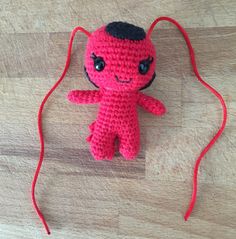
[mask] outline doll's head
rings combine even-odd
[[[149,37],[146,37],[145,31],[141,28],[125,22],[113,22],[100,28],[92,33],[87,42],[85,57],[85,71],[89,80],[97,87],[119,91],[133,91],[143,89],[149,86],[155,78],[155,71],[156,55],[154,46]]]

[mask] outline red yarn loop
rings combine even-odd
[[[70,60],[72,48],[73,41],[76,33],[79,31],[83,32],[83,33],[89,37],[91,35],[88,31],[81,27],[77,27],[72,30],[69,42],[68,49],[67,57],[64,69],[62,73],[62,74],[58,80],[49,91],[44,98],[40,106],[38,113],[38,130],[40,142],[40,152],[38,164],[36,169],[32,183],[31,192],[32,202],[35,209],[48,235],[50,234],[50,230],[45,219],[38,206],[37,203],[35,196],[35,189],[37,181],[43,161],[44,157],[44,139],[42,127],[42,113],[46,102],[50,96],[59,85],[62,81],[66,74],[70,64]]]
[[[149,38],[156,24],[161,21],[167,21],[175,25],[179,30],[182,34],[188,47],[191,62],[193,69],[194,72],[199,82],[202,84],[217,97],[220,102],[222,106],[223,117],[221,125],[218,131],[217,132],[207,145],[202,151],[196,161],[194,169],[193,178],[193,183],[192,196],[189,205],[188,209],[186,212],[184,217],[185,221],[187,221],[193,209],[196,202],[197,193],[198,179],[198,172],[200,164],[201,161],[210,148],[215,144],[216,140],[220,137],[224,130],[226,124],[227,118],[227,108],[224,100],[220,93],[219,93],[212,87],[202,79],[198,71],[196,62],[195,57],[194,50],[192,46],[188,35],[184,28],[176,21],[174,19],[167,17],[163,16],[156,19],[151,25],[148,31],[147,35]]]

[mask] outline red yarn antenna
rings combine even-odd
[[[81,27],[77,27],[72,30],[70,38],[68,47],[68,51],[66,61],[63,72],[58,80],[48,92],[45,96],[39,108],[38,115],[38,131],[40,142],[40,152],[38,164],[35,172],[31,187],[31,192],[32,202],[36,212],[38,215],[48,235],[50,234],[50,231],[47,223],[44,217],[37,204],[37,202],[35,196],[35,189],[38,177],[40,172],[44,157],[44,139],[42,127],[42,114],[45,104],[50,96],[59,85],[62,81],[66,74],[70,64],[70,60],[72,48],[73,40],[77,31],[81,31],[82,32],[89,37],[91,35],[88,31]]]
[[[224,100],[220,93],[219,93],[212,87],[202,79],[198,71],[196,62],[195,57],[194,50],[192,46],[188,35],[184,28],[176,21],[174,19],[167,17],[163,16],[156,19],[151,25],[148,31],[147,35],[149,38],[156,24],[161,21],[167,21],[175,25],[182,34],[186,43],[188,47],[191,62],[193,70],[199,82],[203,85],[218,98],[222,106],[222,109],[223,117],[221,125],[218,131],[217,132],[207,145],[202,151],[196,161],[194,169],[193,178],[193,185],[192,194],[188,209],[186,212],[184,217],[185,221],[187,221],[194,207],[196,200],[197,195],[198,177],[198,172],[200,164],[201,161],[210,148],[215,144],[216,140],[220,137],[224,130],[226,124],[227,118],[227,108]]]

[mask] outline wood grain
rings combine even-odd
[[[144,1],[140,0],[132,1],[126,0],[118,1],[100,0],[94,1],[74,0],[62,1],[58,0],[54,1],[45,1],[42,3],[36,0],[31,0],[27,1],[21,0],[15,1],[1,0],[1,6],[2,12],[0,21],[1,27],[1,32],[8,33],[51,32],[66,31],[70,31],[73,26],[80,25],[90,29],[96,29],[96,27],[111,21],[115,19],[120,20],[126,20],[147,28],[152,20],[158,16],[167,15],[178,19],[182,19],[185,27],[202,27],[235,26],[236,18],[236,13],[235,2],[232,0],[209,0],[205,1],[183,0],[150,0]]]
[[[93,89],[92,85],[85,79],[83,71],[83,57],[86,39],[81,33],[75,39],[70,69],[64,81],[48,101],[45,108],[43,122],[46,146],[45,159],[37,187],[37,198],[51,228],[52,232],[51,238],[62,239],[152,239],[156,238],[205,239],[236,239],[236,147],[236,99],[236,66],[235,62],[236,48],[236,3],[232,0],[221,1],[167,0],[130,1],[126,0],[114,1],[85,1],[81,0],[59,1],[12,1],[2,0],[0,6],[0,159],[0,238],[9,239],[36,239],[47,238],[31,205],[30,192],[30,185],[38,159],[39,147],[37,132],[37,111],[42,98],[58,78],[64,66],[70,29],[79,24],[91,31],[102,25],[114,20],[124,20],[147,28],[156,16],[168,15],[178,20],[188,32],[196,53],[199,70],[205,80],[222,93],[228,106],[229,118],[225,132],[215,146],[207,155],[201,165],[199,176],[199,192],[197,204],[189,221],[184,223],[183,217],[191,194],[192,169],[197,156],[216,131],[221,120],[221,108],[215,97],[200,85],[192,73],[187,49],[181,34],[169,24],[162,22],[154,32],[152,37],[157,50],[158,60],[156,68],[157,78],[153,84],[145,93],[161,99],[167,107],[168,112],[164,118],[157,118],[140,109],[139,114],[141,129],[141,152],[135,161],[126,161],[117,153],[113,161],[95,162],[91,156],[86,138],[89,133],[87,126],[96,118],[97,106],[78,106],[69,104],[66,99],[67,92],[71,89]]]

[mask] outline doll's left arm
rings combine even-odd
[[[163,103],[160,101],[150,96],[148,96],[142,93],[139,93],[138,102],[136,103],[149,112],[155,115],[161,116],[162,115],[166,112],[166,109]]]

